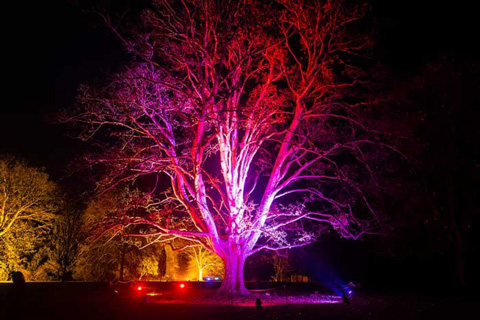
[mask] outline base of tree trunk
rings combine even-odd
[[[244,287],[241,289],[236,290],[236,289],[225,287],[222,288],[222,286],[216,291],[217,295],[222,296],[227,296],[225,297],[234,296],[244,296],[252,294]]]
[[[232,248],[228,252],[223,258],[224,263],[225,267],[225,274],[223,282],[218,291],[219,294],[228,296],[239,295],[248,295],[249,293],[244,284],[244,279],[243,277],[245,260],[245,256],[242,251],[236,250],[236,246],[232,246]]]
[[[218,294],[223,295],[229,296],[233,295],[237,296],[238,295],[249,295],[250,293],[245,286],[243,280],[243,276],[239,276],[241,277],[237,277],[225,278],[217,292]],[[242,272],[243,274],[243,269]]]

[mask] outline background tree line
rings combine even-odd
[[[126,237],[114,232],[96,232],[100,226],[118,219],[123,209],[128,207],[123,191],[115,190],[97,197],[90,201],[87,205],[71,203],[62,192],[58,184],[52,181],[43,169],[32,167],[25,161],[16,159],[12,156],[2,156],[0,160],[1,193],[0,198],[0,281],[9,280],[11,271],[21,271],[29,281],[68,280],[102,281],[117,280],[173,280],[177,279],[198,280],[203,275],[215,275],[222,276],[223,270],[221,262],[218,257],[198,246],[171,242],[145,245],[142,241]]]

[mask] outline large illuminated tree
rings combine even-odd
[[[349,93],[362,88],[364,80],[356,63],[369,44],[368,38],[351,33],[364,10],[347,1],[299,1],[295,0],[241,1],[155,1],[153,8],[141,15],[141,23],[123,30],[116,28],[108,17],[104,19],[125,45],[133,60],[102,89],[81,87],[78,110],[65,119],[82,125],[82,139],[98,136],[102,154],[89,159],[107,171],[99,186],[109,189],[122,181],[156,181],[155,186],[142,196],[132,196],[132,208],[125,209],[125,215],[108,225],[128,235],[143,237],[152,242],[184,238],[201,244],[221,257],[226,269],[221,292],[246,293],[243,278],[244,263],[248,256],[265,249],[276,250],[306,245],[317,239],[323,232],[333,228],[342,236],[355,239],[373,230],[377,216],[368,201],[368,192],[360,182],[375,175],[368,164],[373,138],[362,119],[366,103]]]
[[[10,156],[0,156],[0,280],[6,280],[10,272],[15,270],[30,271],[27,265],[54,225],[54,213],[61,201],[58,194],[56,185],[50,180],[48,174],[41,169],[35,168],[28,165],[23,161],[19,161]]]

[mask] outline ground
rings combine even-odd
[[[271,285],[270,291],[259,291],[248,297],[220,298],[214,294],[214,285],[187,283],[185,289],[180,289],[178,282],[157,287],[147,283],[122,285],[111,287],[107,284],[77,283],[28,283],[22,304],[21,319],[112,319],[119,320],[142,319],[173,319],[177,320],[190,319],[226,319],[230,320],[243,319],[299,319],[303,320],[314,319],[465,319],[478,312],[479,298],[470,296],[428,296],[417,294],[391,294],[357,293],[349,304],[341,302],[339,298],[327,292],[310,291],[313,287],[278,286]],[[0,287],[0,297],[5,304],[6,291],[11,284],[3,283]],[[254,306],[257,298],[261,299],[263,307],[259,309]],[[146,293],[155,293],[148,300],[144,299]],[[2,311],[9,306],[2,305]]]

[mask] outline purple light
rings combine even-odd
[[[296,295],[288,296],[288,305],[306,305],[335,304],[343,302],[341,297],[336,295],[329,295],[316,294],[312,295]],[[174,300],[166,298],[164,299],[157,299],[151,303],[162,304],[183,303],[191,305],[220,305],[227,306],[231,305],[232,301],[230,297],[218,297],[215,299],[211,299],[207,297],[196,299],[191,299],[188,295],[183,298],[179,298]],[[262,296],[262,306],[266,307],[275,306],[285,306],[285,296],[279,296],[271,295],[269,296]],[[247,307],[255,307],[255,305],[251,299],[235,298],[234,302],[236,306]],[[161,297],[161,294],[155,294]],[[187,290],[186,286],[183,290]],[[154,294],[146,294],[150,296]]]

